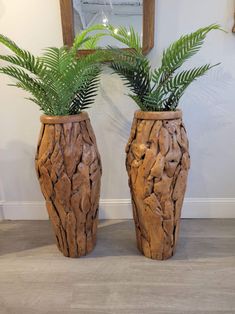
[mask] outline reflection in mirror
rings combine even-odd
[[[135,31],[137,31],[142,37],[143,9],[143,0],[73,0],[74,23],[74,27],[75,35],[81,31],[93,25],[100,24],[106,25],[110,24],[115,26],[118,33],[118,27],[122,25],[128,27],[133,26]],[[125,46],[120,43],[117,43],[113,38],[104,36],[100,41],[99,44],[100,47],[104,47],[108,45],[113,45],[118,46],[121,48]]]

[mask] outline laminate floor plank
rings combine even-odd
[[[197,219],[193,220],[182,220],[180,237],[175,256],[167,261],[156,261],[143,257],[136,248],[134,226],[132,220],[101,221],[99,225],[97,246],[91,254],[79,259],[66,258],[59,253],[55,245],[50,223],[46,221],[6,221],[0,222],[0,314],[7,314],[96,314],[235,314],[235,220],[217,219]]]

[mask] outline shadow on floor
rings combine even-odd
[[[15,253],[33,249],[50,245],[54,244],[55,242],[51,226],[49,221],[4,221],[0,223],[0,256],[11,253]]]
[[[203,228],[200,220],[182,220],[182,232],[180,237],[175,255],[171,260],[188,260],[212,258],[235,257],[235,238],[234,233],[216,237],[216,233],[221,233],[222,227],[216,222],[209,221]],[[42,250],[48,254],[56,254],[61,255],[61,253],[57,250],[51,226],[49,221],[5,221],[0,224],[0,256],[5,254],[21,252],[21,254],[28,254],[24,251],[35,249],[34,254],[42,255]],[[109,256],[138,256],[142,255],[137,251],[134,226],[133,220],[119,221],[113,221],[101,221],[99,227],[97,244],[95,250],[84,258],[93,258]],[[210,232],[208,232],[208,224],[210,225]],[[200,232],[196,235],[197,227]]]
[[[119,222],[115,222],[115,220],[110,224],[102,224],[102,221],[99,226],[97,238],[97,244],[95,250],[90,254],[86,257],[91,258],[107,256],[131,256],[140,255],[139,251],[138,251],[136,246],[135,231],[134,224],[132,220],[128,220]]]
[[[5,221],[0,223],[0,256],[6,254],[22,252],[29,250],[51,246],[52,246],[53,254],[58,251],[58,254],[62,254],[57,250],[52,228],[49,221]],[[97,244],[95,250],[84,258],[90,258],[108,256],[122,256],[139,255],[138,251],[136,247],[134,225],[132,221],[115,221],[109,222],[101,221],[99,225],[97,239]],[[49,248],[46,248],[47,253],[50,253]]]
[[[215,236],[216,233],[219,233],[219,228],[218,220],[209,221],[204,225],[206,233],[202,231],[202,220],[194,220],[182,220],[181,226],[182,230],[177,246],[175,255],[170,260],[190,260],[199,259],[231,257],[235,257],[235,238],[234,234],[221,236]],[[94,251],[86,257],[90,258],[109,256],[134,256],[141,255],[136,246],[135,232],[133,220],[128,220],[117,223],[113,220],[113,224],[99,228],[98,239],[97,245]],[[200,231],[197,235],[190,236],[193,228],[194,232],[197,230],[197,226]],[[234,221],[234,227],[235,225],[235,219]]]

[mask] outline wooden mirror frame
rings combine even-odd
[[[155,17],[155,0],[143,0],[143,43],[142,45],[143,53],[146,54],[154,47],[154,39]],[[60,0],[61,17],[62,23],[63,40],[65,45],[71,46],[75,38],[74,26],[73,4],[72,0]],[[87,54],[92,52],[91,50],[82,50],[78,53]]]

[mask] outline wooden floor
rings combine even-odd
[[[52,314],[56,313],[65,314],[69,313],[88,314],[96,313],[105,314],[229,314],[235,314],[235,220],[184,220],[182,223],[181,236],[176,255],[170,260],[164,262],[154,261],[141,256],[136,249],[133,221],[104,221],[99,224],[99,239],[95,251],[87,257],[79,259],[71,259],[63,257],[57,250],[48,221],[32,221],[0,222],[0,314],[39,314],[43,313]]]

